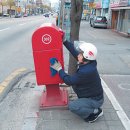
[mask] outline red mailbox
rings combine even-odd
[[[68,100],[67,97],[67,91],[60,88],[59,87],[59,83],[63,83],[63,82],[59,76],[58,72],[57,74],[53,76],[51,75],[50,64],[50,59],[52,58],[56,58],[61,64],[64,69],[63,56],[63,49],[62,42],[63,36],[64,34],[62,30],[53,24],[49,23],[45,23],[47,24],[44,24],[39,28],[35,31],[32,37],[32,45],[34,61],[35,70],[36,74],[37,84],[40,85],[46,85],[46,92],[43,92],[41,103],[41,106],[45,107],[56,106],[67,105]]]
[[[62,45],[63,31],[59,28],[52,24],[43,24],[40,28],[35,31],[32,37],[32,42],[33,52],[35,67],[37,82],[38,85],[53,84],[61,83],[63,82],[60,78],[58,74],[56,74],[56,76],[51,77],[50,64],[50,59],[54,57],[58,59],[56,60],[59,60],[63,68],[63,49]]]

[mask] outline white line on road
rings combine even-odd
[[[1,29],[0,32],[3,31],[10,29],[11,28],[4,28],[6,29]]]
[[[126,130],[130,130],[130,121],[123,109],[120,105],[116,98],[105,82],[104,82],[102,78],[102,82],[103,88],[106,94],[113,106],[116,111],[116,112],[122,123]]]
[[[25,23],[21,23],[23,24],[18,24],[21,26],[27,24]]]

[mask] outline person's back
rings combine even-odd
[[[103,91],[101,83],[101,80],[98,73],[96,66],[97,66],[97,62],[96,61],[92,61],[94,62],[90,62],[89,64],[83,64],[79,65],[79,67],[77,71],[77,73],[80,78],[80,83],[75,85],[74,87],[73,85],[73,89],[75,89],[75,91],[78,97],[80,98],[84,98],[95,97],[101,95],[103,96]]]

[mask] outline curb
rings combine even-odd
[[[112,31],[118,33],[119,35],[123,37],[130,38],[130,34],[128,33],[121,32],[117,30],[113,29],[112,30]]]
[[[8,76],[0,85],[0,102],[1,102],[13,87],[14,85],[18,83],[21,79],[22,78],[29,74],[30,73],[34,72],[34,71],[26,69],[27,68],[21,68],[16,70]]]

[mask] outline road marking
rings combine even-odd
[[[130,84],[126,83],[122,83],[118,85],[119,88],[123,90],[129,91],[130,89]],[[128,86],[128,88],[125,87]]]
[[[23,24],[18,24],[21,26],[25,25],[27,23],[21,23]]]
[[[112,104],[114,108],[115,109],[118,116],[126,130],[130,130],[130,121],[126,114],[121,106],[112,92],[107,85],[103,80],[102,78],[102,82],[103,88],[108,98]]]
[[[117,74],[102,74],[101,75],[105,76],[109,76],[113,77],[111,76],[115,77],[116,76],[121,77],[128,76],[129,78],[130,75],[125,74],[127,75],[119,74],[121,75]]]
[[[6,29],[1,29],[0,32],[3,31],[10,29],[11,28],[4,28]]]
[[[28,69],[25,68],[21,68],[16,70],[8,76],[1,84],[0,82],[0,95],[4,90],[4,89],[8,86],[11,81],[12,79],[13,81],[13,77],[14,78],[18,75],[22,73]]]

